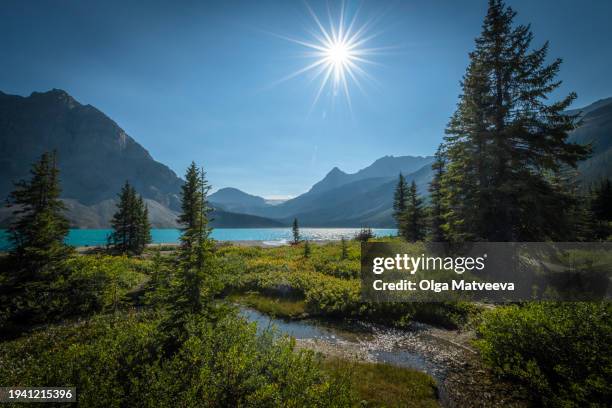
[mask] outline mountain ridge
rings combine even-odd
[[[154,160],[146,149],[121,129],[117,123],[93,106],[81,104],[63,90],[55,89],[47,92],[34,92],[28,97],[5,94],[0,99],[0,152],[0,171],[3,175],[0,185],[0,193],[4,198],[12,189],[12,182],[28,177],[29,167],[45,151],[57,150],[58,154],[58,163],[62,180],[63,197],[78,200],[87,206],[115,197],[119,187],[127,180],[146,198],[153,199],[174,210],[179,208],[179,196],[182,180],[167,166]]]
[[[176,228],[176,213],[180,208],[180,192],[183,181],[167,166],[154,160],[148,151],[127,133],[113,120],[101,111],[89,104],[82,104],[64,90],[55,89],[45,92],[32,92],[29,96],[11,95],[0,91],[0,196],[4,200],[14,188],[14,182],[28,178],[31,165],[46,151],[56,150],[62,191],[61,197],[70,210],[67,215],[72,227],[106,228],[114,212],[118,192],[125,181],[129,181],[148,204],[151,224],[156,227]],[[279,221],[241,214],[216,208],[213,214],[216,218],[211,225],[219,227],[238,227],[242,225],[262,227],[277,227],[283,225]],[[12,218],[12,209],[3,208],[0,212],[0,225],[6,226]]]
[[[63,190],[62,196],[71,211],[71,225],[79,227],[106,227],[116,203],[116,195],[126,178],[143,195],[149,207],[153,226],[176,227],[176,213],[179,209],[180,188],[183,182],[170,168],[154,160],[146,149],[119,127],[117,123],[93,106],[81,104],[65,91],[54,89],[47,92],[34,92],[28,97],[7,94],[0,91],[0,167],[3,177],[0,181],[0,194],[6,196],[13,187],[11,181],[27,178],[30,166],[43,151],[57,149]],[[391,156],[382,157],[354,173],[348,173],[335,166],[306,192],[285,202],[270,204],[267,200],[232,187],[223,187],[208,197],[214,209],[213,227],[274,227],[287,226],[295,216],[303,227],[354,227],[358,226],[393,227],[392,198],[398,174],[403,173],[409,182],[414,180],[420,193],[427,196],[427,186],[432,177],[432,156]],[[569,142],[593,144],[593,156],[578,165],[579,176],[585,186],[603,177],[612,177],[612,98],[605,98],[567,113],[581,112],[582,125],[570,134]],[[4,208],[0,213],[0,224],[6,224],[7,212]]]

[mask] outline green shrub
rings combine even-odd
[[[62,272],[55,280],[45,285],[31,285],[25,287],[11,284],[10,280],[11,272],[9,263],[2,263],[0,277],[0,329],[6,333],[13,331],[17,334],[23,329],[36,324],[53,322],[68,317],[85,315],[99,311],[117,310],[125,303],[127,294],[147,279],[148,262],[123,256],[89,255],[85,256],[72,256],[63,263]]]
[[[335,242],[317,246],[310,259],[303,259],[301,248],[294,246],[287,246],[275,248],[224,247],[218,251],[225,269],[222,278],[229,292],[255,292],[274,298],[305,299],[307,312],[312,315],[368,319],[377,322],[395,326],[406,326],[413,319],[449,328],[460,327],[466,323],[470,315],[476,308],[466,303],[370,303],[361,301],[359,242],[351,241],[348,245],[348,259],[342,259],[342,244]],[[415,244],[411,246],[416,253],[422,251],[420,244]]]
[[[51,327],[14,341],[0,343],[0,378],[2,383],[18,386],[76,386],[80,406],[94,407],[169,406],[204,407],[254,406],[259,407],[333,407],[350,406],[354,401],[350,388],[342,378],[330,375],[321,370],[319,361],[309,351],[295,351],[293,341],[287,337],[278,338],[271,331],[257,337],[255,327],[234,316],[228,316],[214,325],[198,317],[191,319],[187,325],[187,337],[174,354],[168,355],[161,348],[163,335],[158,328],[158,320],[152,314],[115,314],[72,326]]]
[[[117,310],[125,303],[127,293],[145,281],[149,266],[147,262],[125,256],[110,256],[98,255],[96,256],[80,256],[69,259],[67,266],[70,272],[65,283],[65,290],[70,302],[68,306],[70,314],[81,315],[97,311]]]
[[[607,406],[612,400],[612,305],[608,303],[530,303],[523,306],[500,307],[484,314],[482,323],[478,331],[481,339],[476,342],[484,358],[498,374],[517,380],[527,387],[539,404],[552,407],[562,407]]]

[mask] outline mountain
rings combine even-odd
[[[63,199],[67,209],[66,215],[72,228],[89,229],[103,229],[110,228],[110,220],[116,209],[117,200],[111,199],[87,207],[74,199]],[[252,215],[229,212],[215,208],[210,215],[212,228],[274,228],[285,227],[289,225],[280,221]],[[151,199],[145,199],[149,212],[149,216],[153,228],[179,228],[177,221],[178,213]],[[12,220],[13,208],[0,207],[0,228],[6,228]]]
[[[285,222],[268,218],[248,214],[236,213],[215,209],[211,215],[211,226],[215,228],[280,228],[289,226],[289,224]]]
[[[587,185],[597,181],[602,178],[612,178],[612,98],[607,98],[596,102],[579,110],[575,110],[571,112],[582,111],[582,125],[577,129],[571,133],[569,141],[582,144],[591,143],[593,149],[591,158],[579,163],[578,169],[580,173],[580,179]]]
[[[393,195],[397,182],[397,177],[383,177],[369,178],[348,183],[337,188],[314,194],[307,194],[300,196],[288,203],[287,207],[292,214],[285,218],[286,223],[294,217],[299,219],[302,225],[313,227],[351,227],[364,226],[389,228],[394,226],[392,214],[392,205]],[[427,187],[433,174],[429,163],[416,171],[406,175],[407,183],[416,182],[419,193],[423,195],[427,194]]]
[[[91,205],[115,198],[120,186],[127,180],[146,198],[152,199],[173,210],[179,210],[178,196],[182,182],[171,169],[153,159],[145,149],[121,129],[113,120],[91,105],[82,105],[63,90],[54,89],[43,93],[34,92],[28,98],[0,93],[0,171],[2,175],[0,182],[0,196],[5,197],[13,188],[12,182],[28,176],[31,164],[45,151],[57,150],[64,198],[76,200],[85,205]]]
[[[566,113],[571,114],[575,114],[580,113],[582,117],[591,112],[607,105],[612,104],[612,97],[604,98],[584,107],[570,110],[566,111]]]
[[[433,157],[417,157],[407,156],[399,157],[387,156],[377,160],[369,166],[353,174],[348,174],[335,167],[306,193],[273,208],[262,209],[259,214],[288,221],[295,217],[299,219],[302,225],[323,227],[340,226],[354,227],[365,225],[373,227],[392,227],[394,223],[392,217],[392,199],[397,179],[397,173],[402,172],[407,178],[408,182],[415,181],[421,195],[427,195],[427,187],[433,175],[431,167]],[[612,98],[607,98],[568,113],[581,113],[582,125],[570,134],[569,141],[582,144],[592,143],[593,153],[590,158],[580,163],[578,167],[580,178],[587,185],[603,177],[612,178]]]
[[[229,211],[241,213],[250,213],[258,209],[270,206],[264,198],[246,193],[236,188],[222,188],[209,196],[209,200],[215,207]]]
[[[125,181],[129,181],[145,199],[149,208],[150,219],[154,227],[176,227],[177,212],[180,208],[179,197],[182,180],[167,166],[154,160],[145,148],[128,135],[111,119],[93,106],[81,104],[63,90],[55,89],[47,92],[35,92],[27,97],[0,93],[0,198],[3,202],[14,187],[13,182],[29,177],[30,165],[37,160],[44,151],[57,150],[63,199],[69,210],[67,215],[73,228],[105,228],[115,210],[117,194]],[[276,227],[282,225],[278,221],[236,213],[224,208],[215,208],[213,226],[222,227]],[[0,212],[0,226],[7,226],[12,216],[12,209],[2,208]]]
[[[153,159],[146,149],[129,136],[109,117],[90,105],[82,105],[64,91],[55,89],[44,93],[33,92],[28,98],[0,93],[0,197],[5,198],[13,188],[12,181],[28,177],[30,165],[45,151],[57,149],[64,198],[72,226],[83,228],[105,228],[114,210],[117,192],[126,179],[145,197],[154,227],[175,227],[182,181],[171,169]],[[414,179],[421,194],[427,195],[427,186],[432,176],[432,156],[384,156],[356,173],[346,173],[336,166],[307,192],[290,200],[271,203],[263,198],[232,188],[223,188],[210,195],[210,201],[215,210],[212,215],[214,227],[285,227],[297,216],[302,226],[335,227],[353,227],[365,225],[373,227],[392,227],[392,198],[398,174],[403,173],[410,183]],[[586,185],[602,177],[612,177],[612,97],[568,113],[581,112],[582,126],[570,134],[569,141],[579,143],[593,143],[593,156],[579,165],[580,177]],[[5,226],[11,217],[9,209],[0,209],[0,226]]]
[[[373,227],[392,227],[394,223],[392,217],[392,198],[399,173],[406,175],[408,182],[415,181],[421,194],[426,194],[427,186],[433,174],[431,169],[432,157],[394,156],[386,156],[377,160],[369,166],[354,173],[346,173],[335,167],[320,181],[307,192],[297,197],[274,206],[250,208],[250,213],[280,220],[285,223],[290,223],[293,218],[298,218],[301,225],[308,227],[353,227],[366,225]]]
[[[414,172],[426,165],[430,165],[433,160],[433,156],[401,156],[397,157],[391,156],[386,156],[377,160],[367,167],[352,174],[348,174],[335,167],[320,181],[311,188],[308,193],[318,193],[336,188],[355,181],[373,178],[397,177],[400,172],[406,175]]]

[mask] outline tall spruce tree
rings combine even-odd
[[[568,133],[577,126],[578,116],[564,113],[576,97],[573,92],[558,102],[547,104],[548,96],[561,85],[556,78],[561,62],[560,58],[547,65],[548,42],[538,49],[530,49],[533,36],[529,26],[512,24],[516,13],[501,0],[490,0],[488,11],[462,83],[462,92],[458,106],[447,127],[445,140],[446,162],[440,188],[446,208],[444,229],[451,240],[525,241],[563,238],[568,223],[558,221],[570,218],[575,201],[559,174],[588,156],[589,148],[567,142]]]
[[[131,218],[134,206],[134,193],[130,184],[126,181],[119,194],[119,201],[117,204],[117,210],[113,216],[111,223],[112,232],[109,238],[110,243],[117,250],[124,253],[128,251],[130,247],[131,231]]]
[[[71,249],[64,242],[68,232],[69,224],[64,215],[65,207],[59,197],[61,193],[56,153],[45,152],[32,167],[30,180],[17,182],[9,198],[9,206],[16,207],[13,213],[16,220],[9,226],[9,237],[12,243],[11,256],[15,264],[12,274],[4,280],[5,290],[12,293],[10,301],[13,305],[11,314],[20,319],[22,324],[26,319],[45,319],[45,316],[56,317],[56,312],[60,312],[65,302],[65,296],[62,292],[63,277],[67,270],[64,262],[71,253]]]
[[[395,220],[397,229],[398,231],[398,235],[403,235],[402,226],[402,217],[406,209],[407,203],[408,190],[408,186],[404,176],[400,173],[394,194],[393,205],[393,216]]]
[[[311,249],[310,244],[308,240],[305,240],[304,245],[304,250],[303,254],[304,258],[309,258],[311,254]]]
[[[599,182],[592,191],[591,209],[597,219],[609,222],[612,222],[612,184],[609,178]]]
[[[295,245],[299,244],[299,243],[301,240],[300,232],[297,218],[294,218],[294,220],[292,226],[293,244]]]
[[[590,192],[590,211],[592,219],[592,228],[593,238],[599,240],[607,240],[612,233],[612,184],[609,179],[605,179],[596,185]]]
[[[149,220],[149,216],[148,207],[144,200],[142,196],[138,196],[137,203],[137,207],[136,220],[137,228],[135,244],[135,253],[142,253],[146,247],[147,244],[151,243],[152,239],[151,232],[151,225]]]
[[[341,254],[340,258],[341,260],[345,260],[348,259],[348,247],[346,238],[343,235],[341,238]]]
[[[406,208],[402,217],[402,228],[403,236],[407,241],[412,242],[423,240],[425,237],[425,213],[421,199],[418,194],[415,181],[413,181],[408,190]]]
[[[209,214],[212,210],[209,206],[207,197],[210,187],[206,179],[204,170],[199,168],[192,162],[186,173],[185,182],[182,187],[181,198],[181,213],[177,221],[182,225],[182,233],[180,238],[179,261],[179,270],[174,283],[171,306],[175,320],[182,321],[184,315],[201,313],[208,304],[216,290],[215,279],[216,266],[214,256],[214,244],[210,236],[212,229],[209,224]]]
[[[433,177],[428,189],[430,193],[429,220],[429,239],[433,242],[444,242],[446,238],[443,228],[445,221],[445,211],[443,199],[443,192],[441,186],[441,181],[444,175],[445,169],[445,154],[442,145],[436,152],[434,158],[434,162],[432,163]]]
[[[111,221],[112,232],[109,238],[110,244],[114,246],[115,250],[125,253],[131,253],[138,254],[142,253],[147,244],[151,242],[150,225],[148,218],[148,209],[142,197],[138,195],[133,187],[126,181],[119,195],[119,201],[117,205],[117,210]]]
[[[45,279],[52,278],[55,272],[71,251],[64,241],[68,233],[69,224],[64,215],[65,205],[59,198],[61,193],[57,163],[57,156],[55,152],[49,153],[42,153],[40,160],[34,164],[31,170],[31,177],[29,181],[19,180],[9,198],[9,206],[15,206],[14,215],[16,220],[9,226],[9,236],[12,243],[11,255],[16,259],[23,275],[29,279]]]

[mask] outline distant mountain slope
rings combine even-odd
[[[110,228],[110,220],[116,209],[116,200],[111,199],[89,206],[84,205],[73,199],[63,199],[68,211],[66,213],[71,228],[90,229],[103,229]],[[214,209],[210,216],[212,220],[210,225],[215,228],[275,228],[288,226],[284,222],[263,217],[245,214],[234,213],[218,209]],[[178,213],[151,199],[145,199],[153,228],[178,228],[181,226],[177,223]],[[12,208],[0,207],[0,228],[7,228],[12,219]]]
[[[601,99],[591,104],[584,107],[570,110],[566,111],[566,113],[572,114],[581,113],[583,117],[587,114],[604,106],[612,104],[612,97],[607,98]]]
[[[211,226],[215,228],[274,228],[287,227],[289,224],[282,221],[272,219],[248,214],[235,213],[221,210],[215,210],[211,215],[212,221]]]
[[[113,120],[91,105],[82,105],[63,90],[54,89],[45,93],[34,92],[28,98],[0,92],[0,199],[3,203],[14,187],[13,182],[28,177],[31,164],[37,160],[44,151],[57,150],[63,198],[69,210],[67,214],[73,228],[107,228],[115,209],[117,194],[127,179],[146,200],[152,225],[167,228],[176,227],[176,213],[179,209],[179,197],[182,181],[170,168],[154,160],[144,148],[122,130]],[[240,214],[217,207],[213,215],[213,227],[276,227],[284,225],[278,221],[256,216]],[[12,209],[0,208],[0,226],[7,226],[12,216]]]
[[[401,173],[405,174],[409,174],[414,172],[426,165],[433,163],[433,156],[428,156],[424,157],[420,156],[384,156],[368,166],[352,174],[348,174],[335,167],[320,181],[314,185],[307,194],[312,193],[312,194],[330,190],[355,181],[373,178],[396,177]]]
[[[93,205],[109,199],[114,199],[121,185],[127,180],[146,198],[152,199],[174,210],[178,209],[178,196],[182,182],[173,171],[166,166],[154,160],[144,148],[128,135],[111,119],[91,105],[82,105],[64,91],[55,89],[44,93],[33,92],[28,98],[0,93],[0,187],[0,195],[3,199],[12,189],[12,182],[28,176],[30,166],[44,151],[57,150],[63,193],[63,197],[76,200],[85,205]]]
[[[393,193],[400,172],[405,174],[409,182],[416,181],[420,194],[425,194],[433,173],[431,169],[432,157],[418,158],[408,156],[400,157],[387,156],[376,161],[371,165],[353,174],[348,174],[335,167],[323,179],[307,192],[297,197],[275,206],[253,208],[249,209],[255,214],[279,220],[288,224],[294,217],[299,219],[301,225],[311,227],[354,227],[358,226],[385,227],[394,227],[391,210]],[[425,165],[414,168],[416,163]]]
[[[360,180],[346,184],[334,189],[315,194],[306,194],[293,200],[293,204],[289,207],[291,214],[284,219],[287,223],[294,217],[299,219],[302,225],[313,227],[356,227],[360,226],[381,227],[394,227],[394,222],[392,216],[392,200],[397,181],[397,177],[380,177]],[[425,194],[433,173],[429,164],[416,171],[406,176],[408,183],[415,181],[420,194]]]
[[[570,136],[569,141],[582,144],[592,143],[593,151],[592,157],[579,164],[580,178],[586,185],[605,177],[612,178],[612,98],[608,98],[596,102],[579,110],[583,111],[582,122],[582,126],[575,130]]]
[[[222,188],[209,196],[209,201],[217,207],[229,211],[243,213],[251,213],[258,209],[271,206],[269,205],[264,198],[252,195],[235,188]]]

